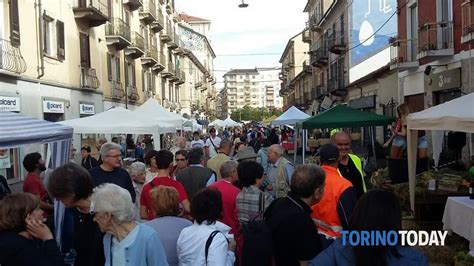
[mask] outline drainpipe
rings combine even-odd
[[[39,79],[44,76],[44,56],[43,37],[43,33],[42,12],[42,5],[41,0],[38,0],[38,4],[35,0],[35,15],[36,19],[38,26],[37,24],[38,40],[37,38],[39,50],[38,52],[39,58],[38,62],[39,62],[37,69],[38,74],[37,79]],[[36,11],[36,7],[38,8]]]

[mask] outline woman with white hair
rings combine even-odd
[[[128,191],[114,184],[107,183],[95,188],[91,198],[91,212],[94,216],[94,221],[98,224],[101,231],[106,233],[103,240],[104,248],[104,252],[106,260],[105,265],[136,265],[140,266],[153,265],[168,265],[163,247],[156,231],[150,227],[144,224],[137,224],[134,220],[136,211],[129,192]]]
[[[133,182],[133,186],[136,194],[136,199],[135,204],[136,208],[137,218],[139,218],[140,203],[141,193],[143,186],[145,182],[146,174],[146,166],[144,163],[140,162],[135,162],[130,165],[129,170],[128,170]]]

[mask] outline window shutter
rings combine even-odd
[[[112,81],[112,59],[111,54],[107,53],[107,68],[108,80],[111,81]]]
[[[17,47],[21,45],[20,38],[20,34],[19,15],[18,4],[18,0],[10,0],[9,3],[9,8],[10,28],[10,40],[12,45]]]
[[[89,36],[85,34],[81,33],[79,34],[80,40],[80,51],[81,67],[90,68],[90,64],[89,43]]]
[[[57,36],[57,58],[60,60],[64,60],[65,58],[65,49],[64,22],[57,20],[56,24]]]
[[[125,87],[128,87],[130,81],[129,80],[129,70],[128,63],[125,59],[124,62],[124,68],[125,80],[124,78]]]
[[[131,64],[132,80],[132,84],[135,88],[136,84],[136,78],[135,65],[133,64]]]
[[[116,62],[116,81],[120,82],[121,81],[121,77],[120,72],[121,74],[120,67],[120,57],[116,56],[115,58]]]
[[[145,92],[146,90],[146,84],[145,86],[146,82],[145,75],[145,71],[142,70],[142,91]]]

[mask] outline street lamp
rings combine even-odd
[[[247,8],[248,6],[248,4],[244,3],[244,0],[242,0],[242,3],[237,6],[240,8]]]

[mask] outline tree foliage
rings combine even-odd
[[[277,115],[278,116],[282,113],[274,108],[263,108],[265,107],[254,108],[247,105],[246,105],[242,108],[238,109],[232,113],[231,113],[230,117],[235,121],[261,121],[264,119],[273,115]]]

